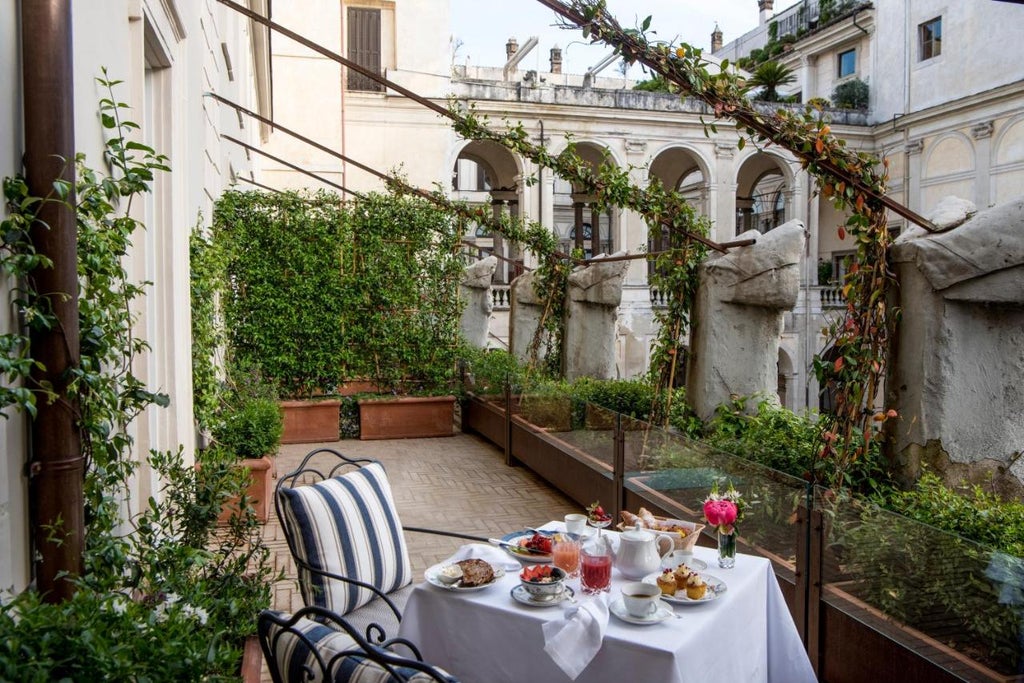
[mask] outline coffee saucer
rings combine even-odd
[[[675,616],[674,611],[659,599],[658,604],[658,609],[650,615],[643,617],[636,617],[629,614],[622,599],[618,598],[612,602],[609,607],[611,613],[620,619],[628,623],[639,625],[650,625],[659,623]]]
[[[554,606],[574,597],[574,590],[569,586],[565,584],[562,592],[557,594],[546,600],[536,600],[521,583],[511,590],[511,597],[519,603],[535,607],[543,607]]]

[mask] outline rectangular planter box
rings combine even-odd
[[[336,400],[280,401],[283,417],[283,431],[281,444],[332,442],[339,440],[340,401]]]
[[[246,494],[251,499],[255,514],[259,522],[263,523],[267,522],[272,504],[273,487],[272,482],[274,475],[274,461],[269,455],[258,459],[244,459],[239,461],[237,466],[248,470],[250,481]],[[239,503],[238,499],[233,499],[225,504],[218,521],[222,523],[227,523],[232,515],[237,512]]]
[[[441,437],[454,435],[454,416],[455,396],[441,396],[439,397],[405,397],[382,399],[368,399],[359,401],[360,426],[360,440]]]

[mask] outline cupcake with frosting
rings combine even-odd
[[[699,600],[704,597],[707,589],[707,585],[698,573],[692,572],[688,577],[685,584],[686,593],[688,598],[692,600]]]
[[[672,569],[665,569],[657,578],[657,584],[663,594],[670,597],[674,596],[678,588],[676,578]]]

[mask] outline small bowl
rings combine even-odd
[[[436,577],[441,584],[449,585],[453,585],[461,579],[463,574],[461,567],[457,564],[451,564],[443,567],[437,572]]]
[[[522,572],[519,580],[533,600],[551,600],[561,594],[564,588],[565,571],[557,567],[550,565],[538,565],[544,567],[548,567],[551,571],[551,575],[549,579],[544,581],[529,581],[522,578]]]

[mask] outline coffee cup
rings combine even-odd
[[[663,568],[668,568],[673,569],[682,563],[692,567],[692,563],[694,556],[693,550],[673,550],[662,556],[661,564]]]
[[[586,529],[587,523],[587,516],[583,514],[567,514],[564,518],[566,528],[566,532],[582,536]]]
[[[627,613],[631,616],[637,618],[646,618],[652,616],[658,608],[661,592],[659,586],[643,582],[635,581],[624,584],[621,589],[624,605]]]

